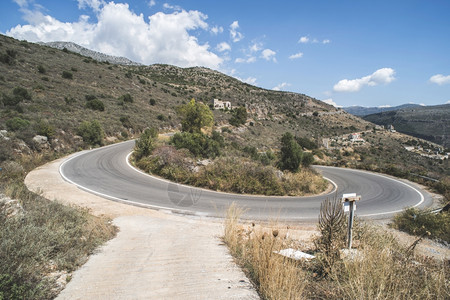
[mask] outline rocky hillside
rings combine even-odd
[[[364,119],[379,125],[393,125],[396,130],[403,133],[430,141],[444,146],[445,147],[450,148],[450,104],[446,104],[447,105],[410,107],[388,112],[383,112],[365,116]]]
[[[416,104],[403,104],[403,105],[391,107],[373,107],[353,106],[341,108],[345,111],[356,116],[360,116],[361,117],[372,114],[383,112],[392,111],[401,109],[406,108],[420,107],[420,105]]]
[[[140,64],[132,61],[124,57],[120,57],[108,55],[95,51],[88,49],[74,43],[70,42],[49,42],[45,43],[38,43],[41,45],[47,46],[61,50],[65,49],[72,52],[77,53],[101,62],[108,62],[113,64],[128,65],[140,65]]]
[[[430,161],[418,155],[407,152],[402,145],[409,137],[390,137],[383,131],[371,133],[371,143],[365,143],[359,155],[355,147],[343,146],[351,132],[373,132],[374,124],[303,94],[268,90],[247,84],[219,72],[204,68],[182,68],[166,65],[127,65],[104,62],[71,51],[66,47],[61,50],[46,46],[20,41],[0,35],[0,164],[24,153],[66,153],[78,150],[100,142],[109,143],[134,137],[148,127],[154,127],[162,131],[180,130],[180,121],[176,113],[176,107],[194,98],[208,104],[215,98],[225,101],[230,101],[233,107],[244,106],[249,115],[245,125],[237,127],[229,125],[232,112],[215,109],[215,129],[222,132],[226,139],[236,147],[254,146],[259,151],[279,148],[281,134],[289,131],[299,138],[306,138],[311,143],[321,146],[324,138],[330,140],[331,149],[319,149],[316,157],[323,163],[360,167],[381,171],[386,170],[394,160],[401,168],[408,169],[413,162],[417,173],[439,176],[445,173],[446,162]],[[104,131],[104,138],[92,136],[92,131]],[[392,153],[398,153],[398,157],[393,157]]]

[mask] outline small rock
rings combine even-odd
[[[48,138],[45,136],[37,135],[33,137],[33,141],[39,144],[40,145],[46,144],[48,142]]]
[[[14,200],[4,195],[0,194],[0,210],[5,211],[7,217],[23,216],[24,212],[23,208],[20,203],[16,200]]]

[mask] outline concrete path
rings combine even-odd
[[[63,158],[38,168],[28,174],[25,181],[29,189],[41,193],[44,197],[70,205],[76,205],[89,208],[94,215],[107,215],[114,219],[114,223],[120,230],[117,237],[107,243],[95,254],[91,256],[87,263],[74,273],[72,279],[56,299],[259,299],[258,295],[244,274],[234,263],[226,247],[220,240],[223,230],[221,223],[187,217],[176,216],[157,211],[132,206],[110,201],[83,191],[64,181],[60,176],[58,170]]]

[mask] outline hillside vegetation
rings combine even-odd
[[[412,107],[404,108],[398,110],[367,115],[363,117],[366,120],[381,125],[394,125],[395,129],[400,132],[436,143],[450,149],[450,134],[449,130],[450,126],[450,104],[445,105]]]
[[[165,65],[129,66],[100,62],[65,49],[61,50],[13,39],[0,34],[0,174],[1,180],[0,193],[17,200],[24,210],[24,217],[12,218],[1,205],[0,259],[1,263],[0,276],[1,298],[48,298],[55,294],[56,279],[47,277],[51,271],[69,272],[76,268],[95,247],[114,235],[114,228],[104,219],[93,218],[87,212],[56,205],[28,192],[23,186],[23,179],[27,172],[44,163],[72,152],[141,136],[146,129],[153,128],[160,133],[182,131],[182,118],[176,109],[193,99],[208,106],[214,98],[232,103],[236,110],[211,110],[214,120],[211,130],[196,136],[184,136],[185,132],[179,134],[173,144],[159,149],[169,160],[180,156],[168,155],[180,153],[198,163],[199,158],[218,158],[218,171],[204,168],[204,172],[219,173],[232,165],[226,156],[236,154],[249,165],[258,162],[258,168],[268,163],[265,167],[274,168],[273,154],[282,152],[282,136],[289,133],[305,156],[313,157],[318,163],[359,168],[383,172],[427,183],[422,177],[414,177],[413,173],[437,179],[438,183],[430,182],[442,195],[449,192],[449,173],[448,160],[437,161],[406,151],[403,146],[415,137],[375,130],[373,124],[303,94],[266,90],[247,84],[227,75],[205,68],[181,68]],[[358,131],[367,142],[361,145],[345,145],[332,142],[329,148],[321,146],[323,137],[338,140]],[[187,154],[183,145],[193,140],[208,146]],[[225,146],[221,157],[216,154],[215,143],[221,141],[220,137],[224,138]],[[30,268],[20,268],[23,257],[27,257],[27,264]],[[224,189],[220,185],[214,189]]]

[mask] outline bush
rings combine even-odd
[[[120,116],[120,121],[125,128],[131,128],[133,127],[130,120],[129,116],[122,116],[121,118]]]
[[[15,117],[6,121],[6,125],[9,131],[17,131],[22,130],[26,128],[30,125],[30,122],[19,117]]]
[[[339,251],[344,247],[346,238],[346,217],[340,200],[336,197],[332,200],[328,198],[321,203],[318,228],[320,232],[320,236],[314,241],[317,249],[321,254],[319,260],[324,271],[329,274],[335,263],[340,257]]]
[[[93,146],[98,145],[102,145],[103,143],[104,133],[102,128],[100,124],[97,120],[94,120],[90,122],[89,121],[85,121],[78,127],[77,134],[81,136],[86,144],[93,145]]]
[[[450,212],[443,212],[436,214],[432,213],[429,211],[425,211],[414,208],[410,208],[394,216],[393,227],[414,235],[423,235],[429,233],[431,238],[435,238],[450,244]]]
[[[194,156],[199,157],[210,158],[214,158],[220,155],[220,149],[223,145],[220,139],[222,137],[218,133],[212,138],[202,133],[194,133],[185,132],[181,133],[178,133],[173,136],[170,142],[177,149],[185,148],[191,152]]]
[[[85,100],[88,101],[94,100],[98,98],[94,95],[92,94],[88,94],[86,95],[85,96]]]
[[[286,132],[281,139],[281,146],[279,166],[281,170],[288,170],[294,172],[298,171],[300,165],[302,160],[303,153],[293,136],[290,132]]]
[[[316,143],[312,140],[309,139],[305,137],[295,137],[296,142],[302,147],[309,150],[317,149],[318,148]]]
[[[149,128],[151,129],[146,129],[136,141],[135,144],[135,148],[134,148],[136,160],[149,156],[155,148],[156,146],[156,142],[158,134],[158,131],[154,128]]]
[[[160,114],[157,116],[157,119],[161,121],[165,121],[166,119],[166,117],[164,115]]]
[[[99,99],[95,99],[93,100],[87,101],[85,106],[90,109],[100,111],[104,111],[105,109],[104,103],[100,100]]]
[[[67,71],[63,71],[62,74],[62,76],[63,78],[72,80],[73,78],[73,74],[71,72]]]
[[[46,74],[46,70],[44,66],[40,65],[37,67],[39,73],[44,74]]]
[[[154,106],[156,104],[156,100],[152,98],[152,100],[151,98],[149,102],[150,104],[150,105]]]
[[[247,119],[247,111],[245,107],[239,107],[234,109],[233,108],[233,113],[232,117],[229,122],[232,125],[237,127],[246,123]]]
[[[214,123],[214,117],[210,109],[205,104],[199,103],[192,99],[189,103],[177,107],[177,112],[182,119],[181,121],[182,127],[182,131],[192,133],[200,133],[202,128],[212,126]]]
[[[36,133],[39,135],[45,136],[50,139],[54,137],[55,133],[55,128],[46,120],[40,120],[36,125]]]
[[[15,87],[13,90],[13,94],[14,96],[23,100],[31,100],[32,98],[28,91],[28,90],[24,89],[26,88],[20,87]]]
[[[132,96],[128,93],[126,94],[125,94],[119,97],[119,101],[122,101],[126,103],[133,103],[134,100],[133,100]]]

